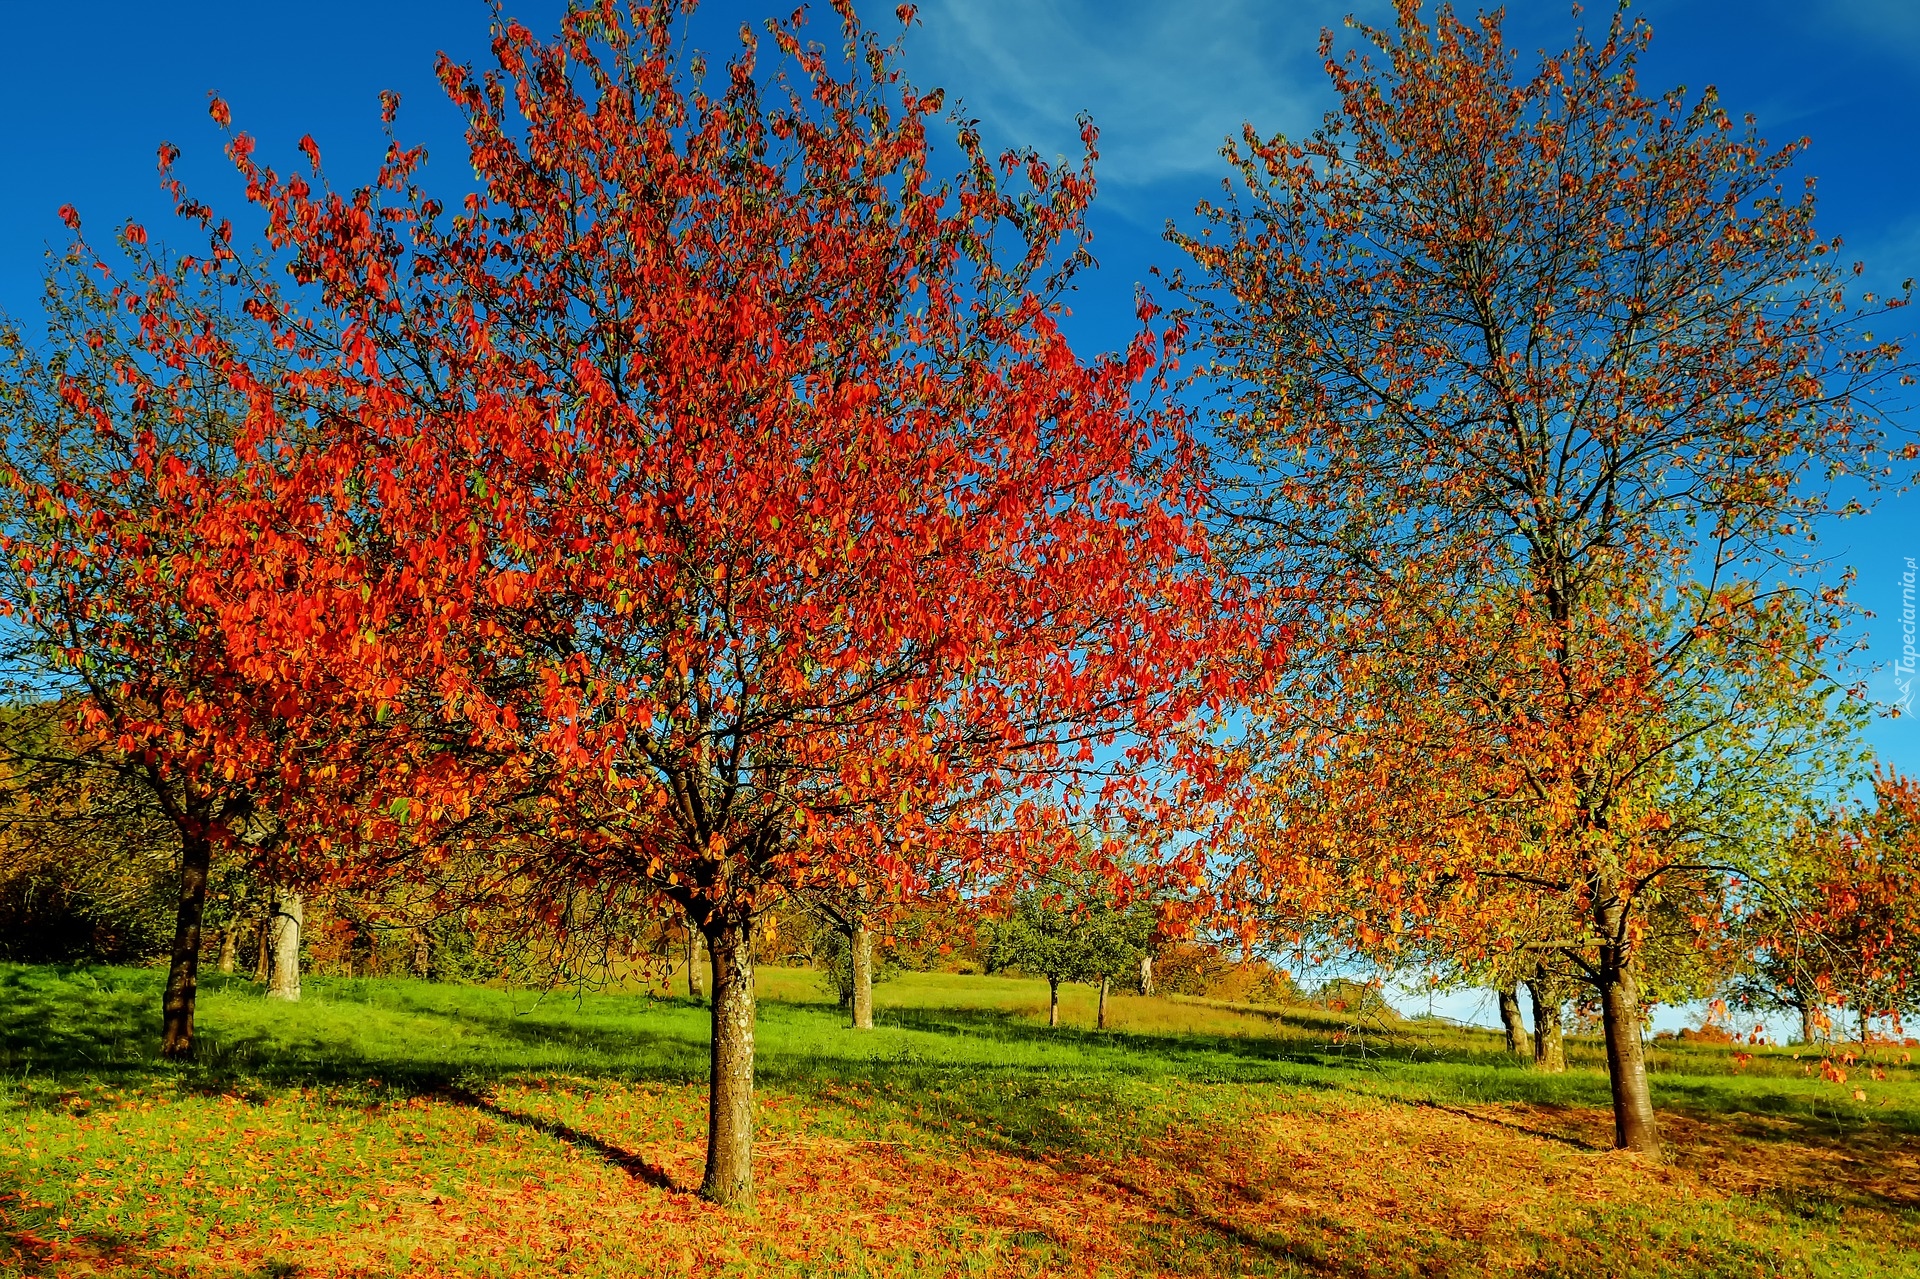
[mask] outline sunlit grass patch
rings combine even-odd
[[[1044,1027],[1044,982],[915,973],[882,987],[877,1031],[851,1033],[808,972],[763,975],[756,1210],[727,1214],[695,1198],[704,1139],[705,1010],[684,999],[615,992],[572,997],[398,981],[313,981],[299,1006],[267,1004],[243,981],[211,989],[201,1013],[209,1051],[182,1068],[151,1057],[157,973],[0,967],[0,1273],[81,1275],[956,1274],[1912,1274],[1920,1245],[1919,1086],[1897,1061],[1861,1102],[1782,1053],[1738,1066],[1726,1052],[1675,1053],[1655,1082],[1675,1160],[1657,1167],[1611,1151],[1604,1079],[1591,1069],[1544,1077],[1503,1056],[1493,1035],[1415,1022],[1385,1028],[1359,1053],[1325,1010],[1232,1007],[1134,997],[1113,1000],[1111,1031],[1092,1030],[1090,996],[1076,991],[1060,1031]]]

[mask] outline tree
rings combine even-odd
[[[1481,986],[1492,981],[1503,1031],[1505,1051],[1512,1055],[1530,1051],[1535,1068],[1555,1074],[1565,1070],[1562,1013],[1567,994],[1579,977],[1550,952],[1522,947],[1495,956],[1491,962],[1449,962],[1458,957],[1443,948],[1420,959],[1433,985]],[[1522,1014],[1521,989],[1524,985],[1533,1025],[1530,1032]]]
[[[825,968],[848,1013],[853,1030],[873,1029],[872,987],[876,982],[873,927],[876,907],[866,882],[872,877],[864,875],[853,885],[829,885],[808,895],[805,907],[824,923],[832,939],[824,950]]]
[[[1733,997],[1746,1004],[1796,1013],[1802,1043],[1831,1036],[1835,1017],[1843,1007],[1854,1011],[1863,1045],[1871,1018],[1920,1012],[1920,818],[1920,783],[1888,769],[1874,773],[1872,807],[1855,813],[1842,809],[1800,825],[1792,842],[1800,873],[1776,885],[1748,918],[1743,938],[1749,948],[1747,962],[1728,986]]]
[[[1416,960],[1436,985],[1481,986],[1491,981],[1497,991],[1508,1053],[1530,1052],[1535,1069],[1550,1073],[1565,1072],[1564,1011],[1566,1002],[1591,981],[1579,963],[1567,954],[1565,922],[1530,934],[1516,921],[1490,957],[1461,961],[1475,951],[1458,936],[1446,935],[1445,943],[1415,947],[1402,958]],[[1752,925],[1744,918],[1711,939],[1696,922],[1678,914],[1682,899],[1649,897],[1645,900],[1635,960],[1642,1005],[1685,1004],[1710,997],[1741,961],[1741,935]],[[1522,1019],[1520,987],[1525,986],[1532,1031]],[[1739,796],[1717,796],[1710,802],[1739,802]]]
[[[858,931],[864,936],[866,949],[863,957],[858,949],[854,930],[843,927],[829,919],[817,932],[812,958],[821,967],[825,984],[835,994],[839,1004],[849,1015],[849,1025],[855,1029],[872,1029],[873,987],[898,976],[899,966],[876,948],[874,935],[863,927]]]
[[[1044,977],[1049,983],[1049,1026],[1058,1026],[1058,989],[1063,982],[1097,982],[1100,992],[1096,1027],[1105,1029],[1109,983],[1115,975],[1136,968],[1145,952],[1153,921],[1150,912],[1122,907],[1106,879],[1081,873],[1034,885],[1017,894],[1006,918],[988,924],[987,971],[1014,969]]]
[[[300,951],[305,919],[304,899],[299,892],[276,889],[271,895],[266,944],[268,961],[267,994],[268,998],[297,1002],[300,997]]]
[[[406,459],[404,479],[372,488],[380,533],[444,630],[391,698],[395,715],[445,744],[366,866],[413,877],[479,863],[465,890],[556,938],[619,934],[623,922],[670,902],[705,936],[713,970],[709,1145],[702,1194],[726,1204],[752,1199],[753,936],[765,913],[787,897],[878,880],[892,896],[1079,855],[1067,819],[1177,827],[1222,787],[1207,737],[1242,675],[1212,655],[1245,646],[1260,618],[1211,573],[1197,520],[1200,473],[1180,412],[1160,398],[1163,339],[1145,326],[1122,354],[1083,360],[1059,331],[1060,299],[1081,262],[1092,164],[1051,168],[1026,152],[991,159],[970,124],[958,129],[955,176],[935,182],[925,128],[940,99],[911,90],[843,4],[844,58],[835,60],[785,23],[766,28],[781,65],[761,70],[754,35],[711,93],[680,46],[684,5],[668,4],[622,16],[610,6],[572,11],[551,43],[505,23],[488,75],[442,64],[481,186],[452,218],[415,181],[419,153],[395,147],[375,188],[344,196],[257,165],[239,138],[233,150],[285,249],[327,299],[354,366],[335,369],[333,390],[381,456]],[[1205,845],[1179,852],[1191,879]]]
[[[1545,945],[1577,962],[1602,999],[1618,1144],[1654,1154],[1660,1148],[1641,1056],[1638,963],[1648,905],[1664,898],[1709,933],[1737,914],[1745,885],[1775,869],[1764,842],[1829,761],[1845,762],[1820,670],[1844,598],[1793,582],[1795,541],[1840,508],[1836,476],[1872,483],[1885,461],[1879,391],[1907,378],[1900,351],[1863,330],[1879,302],[1845,305],[1835,248],[1815,235],[1812,194],[1784,194],[1799,145],[1771,148],[1706,95],[1643,96],[1634,69],[1650,33],[1618,13],[1598,44],[1584,35],[1524,77],[1492,14],[1475,22],[1399,0],[1396,30],[1359,29],[1380,61],[1322,51],[1341,107],[1304,143],[1247,131],[1227,149],[1235,180],[1183,243],[1199,271],[1187,294],[1205,322],[1226,403],[1220,525],[1241,568],[1299,588],[1303,643],[1264,747],[1272,786],[1240,875],[1269,916],[1341,915],[1356,945],[1392,951],[1404,932],[1494,951]],[[1751,798],[1733,824],[1687,799],[1696,786]]]
[[[77,238],[50,275],[46,291],[47,340],[36,347],[11,327],[0,330],[0,411],[7,429],[0,471],[0,602],[11,705],[5,748],[13,778],[30,787],[73,785],[140,795],[144,818],[170,829],[179,864],[170,969],[163,999],[162,1053],[190,1057],[203,919],[211,864],[223,848],[239,859],[271,864],[286,820],[325,809],[352,773],[366,686],[340,677],[368,674],[358,637],[376,632],[385,605],[348,572],[334,572],[314,594],[306,567],[343,537],[329,496],[340,476],[310,436],[311,415],[325,407],[300,394],[285,374],[294,357],[267,340],[231,302],[252,292],[226,228],[214,228],[209,257],[170,258],[148,245],[145,229],[129,224],[117,236],[123,262],[119,275],[79,237],[79,215],[63,210]]]
[[[1505,1050],[1510,1054],[1517,1054],[1526,1035],[1518,992],[1519,982],[1513,980],[1498,987],[1496,991],[1500,1016],[1505,1038]]]
[[[699,974],[698,964],[703,957],[700,953],[702,949],[700,934],[689,921],[685,926],[686,933],[685,956],[689,999],[699,1000],[704,997]]]
[[[1829,983],[1858,1014],[1863,1045],[1872,1017],[1920,1013],[1920,782],[1887,768],[1877,771],[1873,783],[1874,804],[1823,870],[1815,916],[1803,922],[1807,931],[1824,942],[1836,961],[1830,970]]]
[[[158,819],[140,786],[125,784],[115,771],[104,767],[91,776],[76,770],[22,766],[20,754],[33,759],[71,757],[71,744],[58,740],[62,726],[32,707],[24,715],[32,724],[11,720],[0,737],[16,752],[0,773],[0,957],[16,962],[142,962],[167,952],[177,897],[177,848],[170,827]],[[56,739],[35,738],[35,729]]]
[[[1565,978],[1553,972],[1543,960],[1537,963],[1533,974],[1527,980],[1534,1025],[1532,1036],[1535,1068],[1550,1073],[1564,1073],[1566,1066],[1564,1047],[1563,1012],[1567,982]]]

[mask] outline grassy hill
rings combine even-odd
[[[309,978],[301,1005],[269,1005],[249,982],[212,983],[202,999],[202,1060],[183,1068],[154,1057],[157,971],[0,966],[0,1274],[177,1276],[789,1274],[1608,1275],[1920,1275],[1920,1080],[1896,1053],[1833,1082],[1789,1050],[1760,1051],[1742,1065],[1727,1048],[1659,1043],[1650,1054],[1672,1163],[1655,1167],[1613,1151],[1597,1045],[1572,1042],[1569,1074],[1543,1077],[1502,1054],[1496,1035],[1419,1022],[1357,1024],[1324,1011],[1115,996],[1109,1032],[1092,1030],[1092,991],[1063,991],[1063,1028],[1046,1029],[1044,982],[914,973],[878,989],[878,1030],[846,1031],[810,972],[761,972],[758,1210],[728,1214],[696,1199],[704,1137],[705,1009],[640,991],[546,995],[400,981]]]

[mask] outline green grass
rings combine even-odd
[[[847,1031],[810,972],[762,970],[759,1057],[760,1206],[742,1219],[693,1200],[705,1121],[706,1009],[639,991],[548,995],[402,981],[310,978],[300,1005],[265,1002],[250,982],[215,978],[201,995],[199,1060],[179,1066],[153,1056],[160,974],[146,969],[0,967],[0,1274],[635,1274],[662,1267],[746,1274],[1151,1273],[1240,1274],[1920,1274],[1920,1083],[1897,1056],[1833,1084],[1788,1051],[1760,1051],[1738,1071],[1728,1049],[1662,1043],[1653,1053],[1655,1095],[1676,1159],[1656,1168],[1608,1151],[1607,1091],[1594,1044],[1574,1041],[1568,1074],[1544,1077],[1505,1055],[1494,1035],[1422,1021],[1361,1026],[1324,1011],[1115,996],[1111,1031],[1094,1031],[1091,990],[1063,990],[1063,1027],[1046,1028],[1044,982],[914,973],[879,988],[874,1032]]]

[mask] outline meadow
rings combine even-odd
[[[1614,1150],[1597,1045],[1574,1039],[1567,1075],[1543,1076],[1502,1052],[1496,1035],[1423,1021],[1358,1024],[1328,1011],[1116,995],[1109,1031],[1094,1031],[1091,990],[1067,988],[1060,1030],[1046,1028],[1043,981],[911,972],[877,990],[878,1029],[849,1032],[809,971],[762,970],[756,1208],[732,1213],[696,1199],[704,1135],[707,1010],[685,998],[633,992],[538,993],[393,980],[310,979],[300,1005],[268,1004],[249,981],[214,978],[201,999],[201,1059],[179,1066],[156,1058],[157,970],[0,966],[0,1274],[12,1276],[769,1275],[1881,1275],[1920,1275],[1920,1080],[1896,1050],[1833,1079],[1796,1052],[1657,1043],[1651,1065],[1671,1162],[1656,1165]]]

